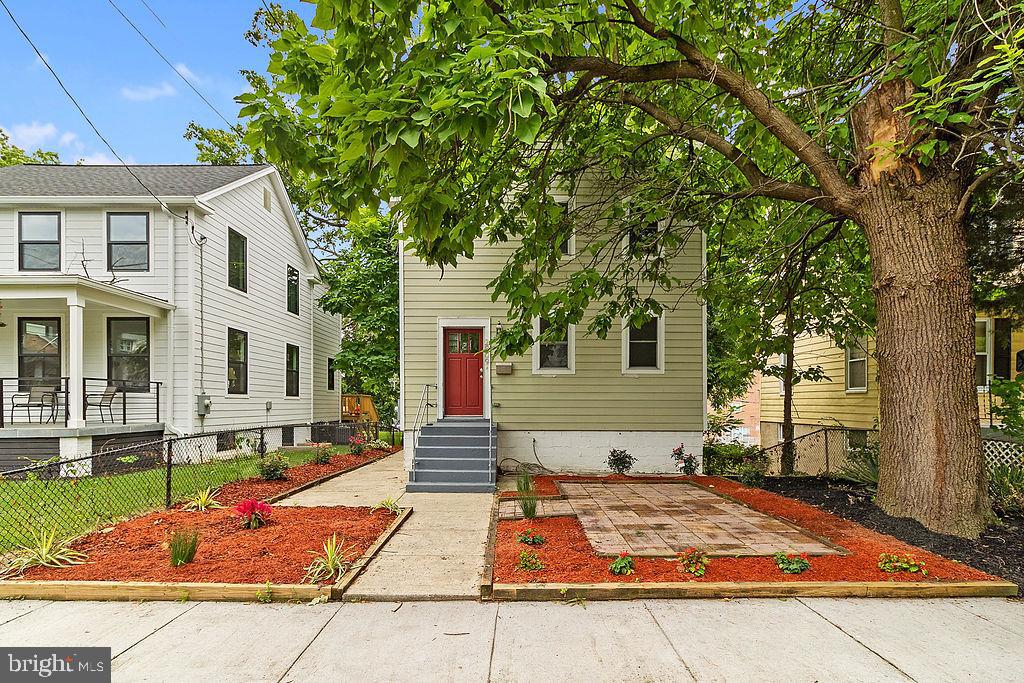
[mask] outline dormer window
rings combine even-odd
[[[109,272],[122,271],[149,271],[149,213],[107,213],[107,252],[108,268]]]
[[[22,212],[18,214],[19,234],[19,271],[61,271],[61,248],[60,244],[61,216],[59,212]]]

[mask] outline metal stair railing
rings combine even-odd
[[[424,384],[413,425],[413,462],[412,469],[410,473],[411,481],[416,482],[416,472],[415,461],[419,438],[422,426],[429,423],[430,408],[436,405],[430,402],[430,388],[437,389],[437,384]]]

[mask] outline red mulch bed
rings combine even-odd
[[[289,491],[302,485],[328,475],[346,470],[386,456],[401,449],[397,447],[393,450],[384,451],[376,450],[367,450],[359,455],[343,453],[333,455],[329,464],[322,465],[311,463],[294,466],[287,469],[283,480],[266,481],[258,477],[231,482],[221,486],[216,497],[219,502],[225,505],[233,505],[243,500],[250,499],[262,500]]]
[[[689,479],[737,499],[758,510],[787,520],[846,549],[852,554],[810,557],[811,568],[801,574],[783,574],[771,557],[713,557],[705,575],[702,579],[679,571],[676,560],[660,558],[635,558],[636,572],[632,575],[612,575],[608,569],[611,558],[598,556],[591,547],[576,516],[499,521],[497,528],[494,571],[494,583],[574,583],[694,581],[717,582],[804,581],[911,581],[998,580],[993,576],[910,545],[804,503],[718,477],[694,476],[671,479]],[[882,552],[908,554],[925,563],[927,578],[915,573],[886,574],[876,567]],[[536,491],[542,495],[556,494],[555,480],[630,480],[625,476],[595,477],[547,476],[535,477]],[[516,569],[521,550],[535,550],[546,568],[534,571]],[[516,541],[516,534],[530,528],[546,538],[546,543],[539,546],[527,546]]]
[[[275,507],[268,525],[255,530],[242,528],[230,508],[201,513],[174,509],[150,514],[119,523],[109,532],[94,532],[75,542],[74,547],[88,554],[86,564],[59,569],[35,567],[24,574],[23,579],[65,581],[78,580],[172,582],[274,583],[300,583],[312,556],[309,551],[322,551],[322,542],[336,532],[353,551],[352,560],[358,558],[394,522],[395,515],[383,510],[372,512],[367,507]],[[199,547],[193,562],[181,567],[171,567],[166,543],[173,529],[197,529],[200,535]]]

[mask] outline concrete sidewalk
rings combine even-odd
[[[114,681],[311,681],[334,680],[397,681],[704,681],[1006,681],[1021,680],[1021,643],[1024,638],[1024,603],[998,599],[952,600],[875,600],[794,599],[778,600],[600,602],[579,606],[550,603],[427,602],[300,605],[217,603],[168,603],[0,602],[0,646],[109,646],[114,650]]]
[[[414,512],[345,593],[348,599],[381,600],[478,599],[493,498],[492,494],[468,493],[405,493],[406,472],[400,452],[343,475],[277,503],[277,505],[312,506],[348,505],[368,507],[388,497],[396,498],[403,507],[412,507]]]

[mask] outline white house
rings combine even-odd
[[[101,166],[17,165],[0,170],[0,467],[21,466],[28,457],[92,452],[100,446],[165,433],[183,434],[263,424],[276,425],[338,419],[339,405],[331,363],[340,339],[340,321],[316,305],[324,289],[278,171],[270,165],[242,166],[176,165]]]

